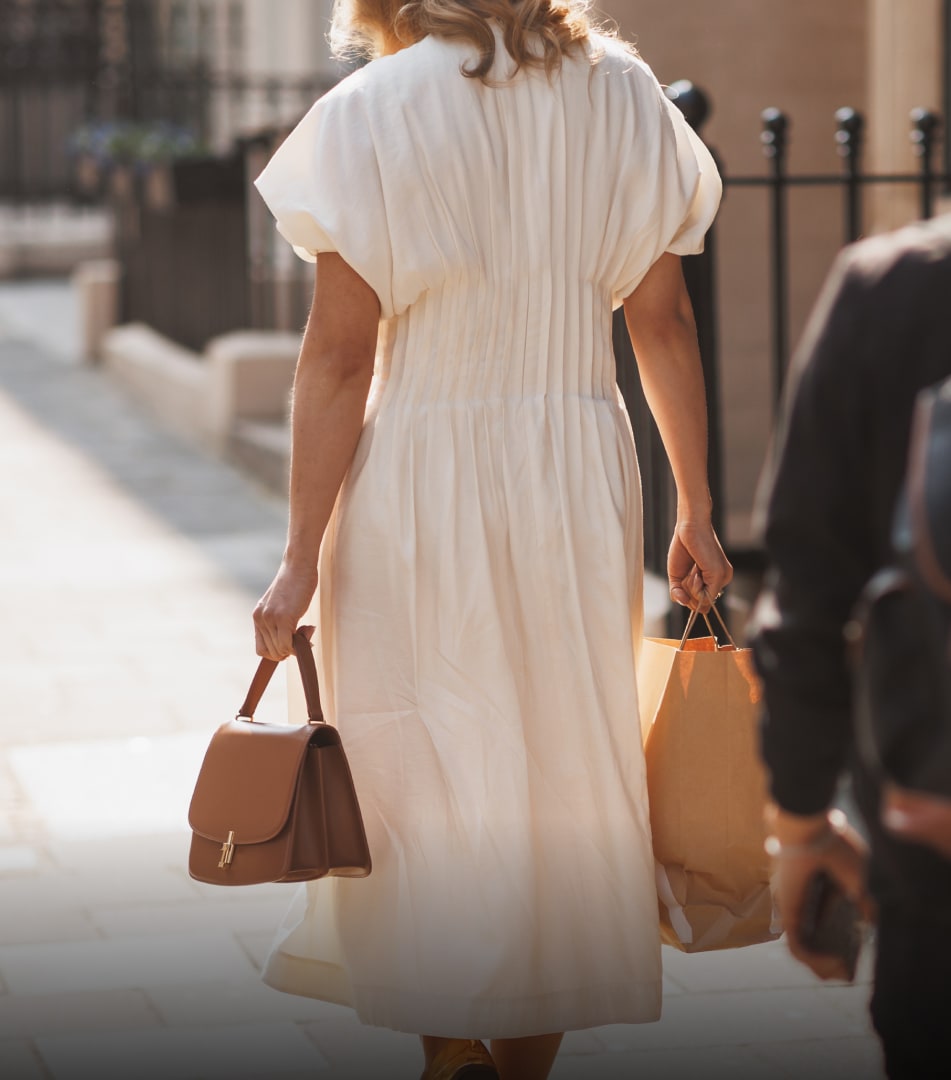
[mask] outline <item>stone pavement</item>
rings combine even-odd
[[[283,544],[284,508],[233,471],[185,447],[159,430],[100,373],[75,362],[75,310],[68,288],[59,282],[0,286],[0,562],[0,686],[0,913],[0,1075],[7,1080],[52,1077],[62,1080],[184,1080],[188,1078],[416,1078],[420,1066],[415,1038],[358,1026],[349,1010],[273,992],[258,981],[257,971],[294,887],[270,886],[230,891],[201,886],[187,878],[185,808],[209,732],[239,703],[254,665],[249,612],[277,563]],[[777,945],[689,958],[666,949],[665,1017],[658,1025],[608,1027],[568,1035],[553,1080],[803,1077],[880,1078],[879,1054],[866,1022],[868,967],[857,987],[820,986]],[[274,685],[261,714],[281,717],[283,689]]]

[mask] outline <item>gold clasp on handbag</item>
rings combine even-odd
[[[234,841],[235,834],[234,830],[229,830],[227,841],[222,844],[220,860],[218,864],[218,868],[225,868],[231,864],[235,848]]]

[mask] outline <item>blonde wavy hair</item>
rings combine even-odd
[[[593,32],[612,34],[592,17],[589,0],[335,0],[329,38],[334,55],[341,59],[373,58],[381,54],[388,43],[407,46],[431,35],[470,42],[479,50],[478,61],[461,67],[463,75],[488,83],[496,52],[493,22],[501,28],[505,46],[514,63],[513,75],[521,68],[543,68],[549,77],[560,68],[564,57],[583,48]]]

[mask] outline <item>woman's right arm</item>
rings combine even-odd
[[[656,422],[673,471],[677,492],[677,514],[674,534],[668,556],[668,572],[671,598],[683,606],[705,610],[733,578],[733,570],[714,531],[707,471],[707,418],[705,392],[695,323],[678,256],[666,253],[653,265],[633,293],[624,300],[625,316],[645,396]]]

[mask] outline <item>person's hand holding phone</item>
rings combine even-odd
[[[863,840],[838,811],[807,818],[788,814],[772,804],[767,812],[767,826],[771,834],[768,848],[774,859],[774,895],[783,923],[790,953],[823,980],[850,980],[854,977],[851,937],[843,928],[871,915],[871,910],[865,887],[867,849]],[[839,948],[825,951],[830,941],[835,941]],[[850,905],[843,910],[841,899]],[[826,880],[816,880],[821,872]]]
[[[808,881],[804,895],[797,932],[800,947],[812,956],[834,959],[841,962],[840,977],[853,982],[862,942],[862,915],[857,905],[849,898],[831,875],[824,870],[818,870]]]

